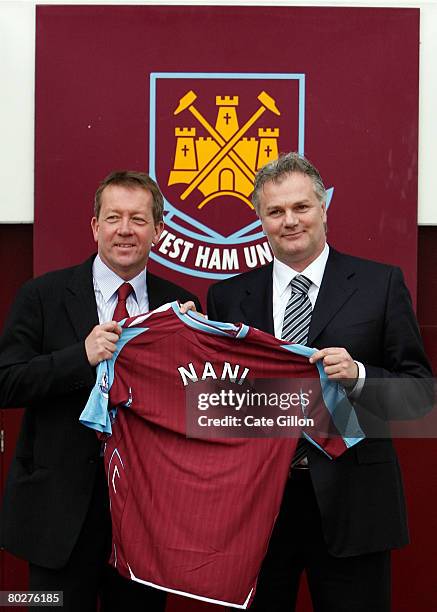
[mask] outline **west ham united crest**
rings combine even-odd
[[[276,158],[279,152],[297,151],[304,155],[305,79],[304,74],[282,74],[152,73],[150,80],[150,173],[157,181],[165,197],[165,228],[160,242],[151,253],[151,257],[161,264],[179,272],[209,279],[221,279],[253,268],[272,260],[272,254],[250,199],[256,171],[267,162]]]

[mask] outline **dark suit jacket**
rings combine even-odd
[[[26,407],[16,451],[7,482],[2,512],[1,543],[7,550],[38,565],[54,568],[63,566],[68,560],[83,523],[90,501],[100,457],[100,443],[93,432],[79,424],[78,418],[95,380],[95,369],[88,364],[83,340],[98,322],[98,317],[92,281],[93,256],[82,265],[49,273],[26,283],[17,296],[0,342],[0,407]],[[200,310],[199,300],[182,288],[147,273],[148,298],[151,310],[175,298],[181,301],[194,300]]]
[[[362,362],[366,369],[366,381],[357,406],[361,424],[373,413],[392,418],[424,414],[430,407],[430,398],[420,387],[407,394],[397,377],[431,378],[432,374],[424,352],[408,291],[398,268],[341,254],[331,248],[322,283],[312,316],[308,345],[317,348],[344,346],[354,359]],[[409,542],[404,497],[398,461],[391,439],[369,439],[348,450],[337,460],[331,461],[316,450],[309,449],[310,472],[321,513],[324,535],[329,551],[336,556],[350,556],[399,547]],[[221,282],[211,287],[208,296],[208,315],[212,319],[249,324],[274,334],[272,307],[272,263],[264,267]],[[374,379],[386,379],[388,394],[371,384]]]

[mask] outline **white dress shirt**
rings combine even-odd
[[[329,246],[325,242],[325,247],[319,256],[306,268],[301,272],[297,271],[285,264],[274,258],[273,269],[273,314],[275,337],[281,338],[285,309],[291,295],[291,289],[290,282],[299,274],[304,276],[309,279],[312,283],[308,291],[308,295],[313,309],[318,295],[329,254]]]
[[[120,286],[127,281],[120,277],[107,266],[102,260],[98,254],[93,263],[93,283],[98,313],[99,321],[101,323],[112,321],[115,308],[118,300],[117,293]],[[129,314],[131,316],[147,312],[149,308],[146,279],[146,268],[135,277],[127,282],[132,285],[133,290],[126,300],[126,307]]]

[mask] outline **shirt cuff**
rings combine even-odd
[[[352,399],[358,399],[360,395],[364,385],[366,377],[366,371],[364,366],[361,362],[354,360],[357,365],[358,369],[358,377],[357,381],[355,385],[348,393],[348,397]]]

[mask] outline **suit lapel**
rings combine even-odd
[[[151,273],[147,269],[146,273],[147,293],[149,305],[149,310],[153,310],[159,307],[168,301],[176,298],[174,297],[169,300],[167,295],[165,292],[165,285],[160,278]]]
[[[357,289],[355,282],[355,272],[350,258],[330,248],[330,253],[325,270],[322,283],[312,316],[308,341],[308,346],[313,346],[318,337],[347,300],[353,295]],[[244,320],[250,322],[251,325],[274,335],[273,311],[272,307],[273,299],[273,262],[257,270],[260,274],[250,275],[246,289],[246,295],[242,300],[240,305]]]
[[[65,295],[65,306],[69,317],[73,326],[78,339],[83,339],[88,335],[93,327],[99,323],[92,278],[92,265],[95,255],[81,265],[77,266],[69,283],[66,288]]]
[[[320,289],[312,315],[308,341],[308,346],[315,346],[318,337],[347,300],[353,295],[357,289],[355,281],[355,272],[351,263],[351,259],[337,252],[331,248],[322,281]]]
[[[257,328],[274,335],[273,312],[272,304],[273,300],[273,280],[272,276],[273,268],[273,262],[257,270],[258,274],[250,276],[248,283],[245,289],[246,293],[245,297],[241,300],[240,307],[243,314],[244,321]]]

